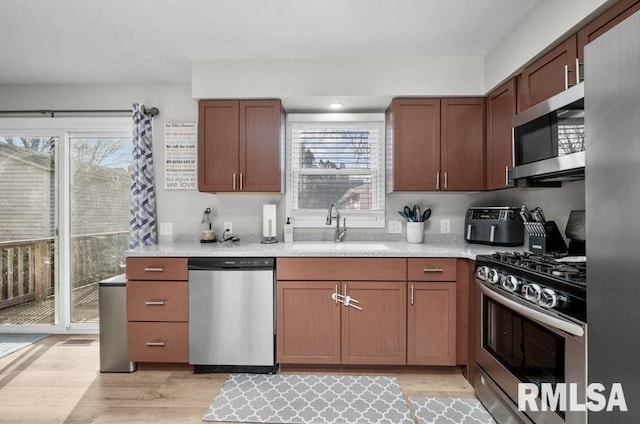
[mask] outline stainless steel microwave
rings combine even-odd
[[[533,106],[513,118],[513,179],[517,182],[522,179],[550,182],[583,179],[585,162],[584,83],[580,83],[539,104]]]

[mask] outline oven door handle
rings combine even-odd
[[[561,330],[578,337],[584,337],[584,330],[583,326],[577,324],[563,319],[551,316],[527,307],[519,303],[505,297],[485,286],[481,282],[476,283],[484,295],[507,307],[508,307],[526,317],[548,325],[554,328]]]

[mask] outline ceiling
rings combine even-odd
[[[0,84],[190,82],[192,60],[237,59],[379,57],[430,57],[483,56],[540,0],[133,0],[0,0]]]

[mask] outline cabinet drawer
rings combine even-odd
[[[126,263],[126,275],[128,280],[181,280],[185,281],[188,279],[187,258],[153,257],[128,257]]]
[[[127,319],[130,321],[177,321],[188,322],[188,286],[186,281],[129,281],[127,284]]]
[[[452,258],[410,258],[408,261],[408,281],[457,281],[457,274],[456,259]]]
[[[406,259],[402,258],[355,258],[351,257],[329,258],[315,257],[317,258],[280,258],[277,262],[277,280],[292,280],[341,281],[347,280],[352,281],[383,281],[406,280]]]
[[[128,353],[129,360],[141,362],[163,362],[188,363],[189,359],[188,327],[188,323],[146,322],[129,322],[127,327]]]

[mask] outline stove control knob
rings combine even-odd
[[[508,275],[503,279],[502,283],[502,287],[506,290],[510,292],[514,292],[518,291],[518,290],[521,285],[521,281],[516,278],[516,277],[512,275]]]
[[[548,288],[544,288],[541,292],[539,302],[538,302],[540,306],[551,309],[551,308],[555,308],[558,304],[558,296],[553,290]]]
[[[526,300],[538,303],[540,298],[542,289],[538,284],[532,283],[523,286],[521,291],[524,296]]]
[[[482,281],[487,281],[489,272],[489,267],[487,266],[481,266],[477,268],[476,273],[476,277]]]
[[[488,273],[488,281],[493,284],[498,284],[500,281],[500,276],[498,270],[494,269],[490,269]]]

